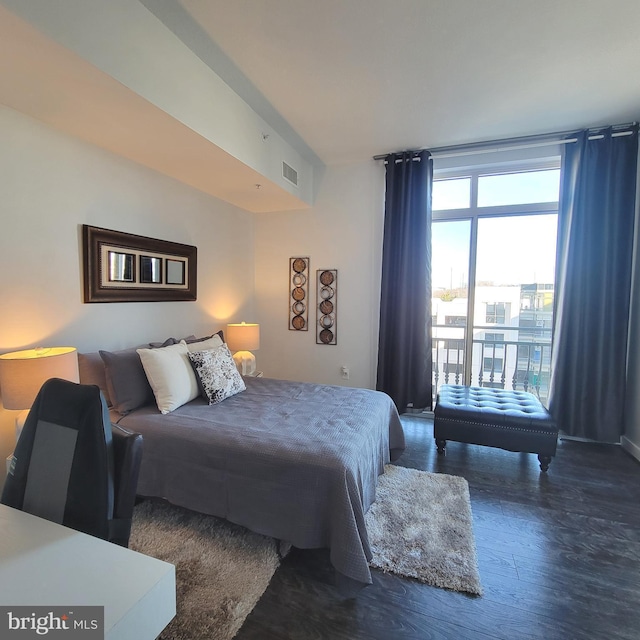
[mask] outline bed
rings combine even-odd
[[[329,548],[331,562],[340,579],[364,585],[372,582],[368,562],[371,557],[364,515],[374,500],[377,477],[383,473],[385,463],[398,459],[405,447],[404,434],[395,405],[386,394],[371,390],[285,381],[266,378],[245,378],[246,390],[212,406],[200,397],[163,416],[154,405],[140,407],[124,416],[112,411],[112,421],[143,435],[144,443],[138,490],[139,495],[161,497],[176,505],[222,518],[303,549]]]

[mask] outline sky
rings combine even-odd
[[[554,282],[557,215],[517,216],[479,219],[476,282],[492,282],[497,285],[517,285],[525,283],[550,283]],[[434,289],[466,286],[468,277],[470,221],[456,221],[434,222],[432,228],[432,283]]]
[[[527,283],[554,283],[557,215],[506,216],[478,219],[477,282],[492,282],[497,285],[517,285]],[[466,286],[468,278],[470,231],[470,220],[454,221],[434,221],[432,227],[432,283],[434,291],[440,288],[456,288]],[[481,206],[558,200],[559,170],[480,177],[478,201]],[[446,209],[468,205],[468,185],[464,179],[448,181],[438,193],[434,187],[434,207]]]

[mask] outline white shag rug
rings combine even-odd
[[[365,517],[373,558],[370,565],[381,570],[417,579],[430,585],[477,595],[483,595],[478,571],[468,483],[463,477],[432,473],[387,464],[384,474],[378,480],[375,503],[371,506]]]

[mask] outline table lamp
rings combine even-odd
[[[233,353],[233,358],[237,368],[242,375],[253,375],[256,370],[256,363],[255,356],[250,351],[259,349],[260,343],[260,333],[259,324],[250,324],[243,322],[239,324],[227,324],[226,339],[228,347]]]
[[[60,378],[75,382],[79,382],[77,351],[74,347],[54,347],[50,348],[39,348],[20,351],[0,355],[0,392],[2,399],[2,403],[5,409],[22,411],[16,418],[16,439],[17,439],[31,407],[43,383],[51,378]]]

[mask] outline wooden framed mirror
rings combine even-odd
[[[87,225],[83,225],[84,303],[105,302],[191,301],[197,300],[197,247]]]

